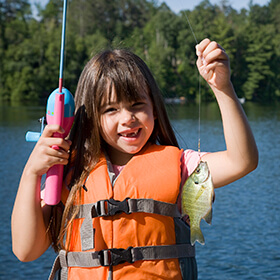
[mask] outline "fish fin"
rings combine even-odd
[[[195,200],[198,200],[199,198],[204,192],[206,188],[203,186],[201,186],[201,187],[197,193],[196,198],[195,196]]]
[[[200,228],[198,227],[191,227],[191,243],[192,247],[194,245],[196,241],[203,245],[205,244],[205,242],[204,237]]]
[[[209,225],[211,225],[212,219],[212,211],[213,213],[212,209],[212,207],[208,212],[203,218]]]

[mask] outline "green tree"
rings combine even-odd
[[[263,9],[256,5],[250,7],[250,12],[248,25],[246,31],[246,41],[247,49],[245,53],[245,61],[247,62],[248,72],[247,80],[243,85],[243,90],[245,94],[246,99],[251,100],[266,100],[270,93],[267,82],[275,74],[271,71],[270,64],[270,60],[273,54],[271,43],[273,36],[274,32],[274,28],[271,24],[267,23],[267,18],[264,22],[258,18],[266,14],[267,16],[267,8]]]
[[[254,5],[250,0],[249,8],[237,11],[231,7],[229,0],[221,0],[218,5],[212,5],[209,0],[202,0],[192,11],[188,10],[176,14],[164,3],[159,5],[158,1],[138,0],[114,0],[110,1],[70,0],[68,6],[64,79],[65,87],[74,93],[79,76],[85,64],[92,55],[106,48],[129,48],[144,59],[153,72],[160,87],[166,96],[172,97],[185,96],[189,101],[198,99],[198,75],[195,50],[196,43],[207,37],[220,43],[226,50],[231,60],[232,80],[239,96],[256,101],[268,101],[280,98],[280,72],[279,68],[280,60],[280,21],[279,17],[280,9],[279,0],[271,0],[267,6]],[[37,5],[38,16],[32,14],[29,2],[25,0],[0,0],[0,99],[23,102],[33,100],[45,100],[58,85],[61,28],[63,0],[50,0],[46,6]],[[206,82],[201,83],[202,100],[212,100],[214,97]],[[196,38],[193,37],[192,28]],[[188,24],[189,19],[192,29]]]
[[[137,49],[142,50],[142,57],[144,58],[154,74],[162,90],[172,96],[176,96],[179,92],[178,87],[180,83],[180,74],[178,71],[179,62],[177,53],[179,48],[178,36],[183,24],[182,20],[178,17],[164,4],[162,4],[154,15],[144,27],[142,35],[137,30],[139,38],[137,45]]]
[[[274,29],[272,38],[271,43],[273,50],[273,54],[270,61],[271,70],[274,74],[274,76],[270,78],[268,82],[270,86],[269,85],[270,91],[275,94],[271,97],[274,99],[280,99],[280,71],[279,67],[280,63],[280,47],[279,49],[280,43],[280,19],[279,15],[280,11],[280,4],[279,0],[271,0],[269,4],[269,13],[271,16],[271,24],[273,25]]]
[[[0,68],[0,98],[5,100],[8,99],[11,93],[7,85],[7,80],[10,79],[11,71],[14,63],[13,58],[9,49],[10,48],[20,44],[28,35],[28,23],[31,18],[31,10],[28,1],[20,0],[8,0],[4,1],[0,1],[0,61],[1,59]]]

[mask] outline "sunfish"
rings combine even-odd
[[[188,178],[183,186],[182,191],[182,213],[189,216],[190,221],[191,237],[191,243],[193,246],[196,240],[203,245],[205,244],[204,237],[200,228],[200,223],[202,218],[209,224],[211,224],[212,218],[212,204],[214,196],[214,189],[212,181],[210,172],[208,167],[207,162],[200,161],[200,162],[192,174]]]

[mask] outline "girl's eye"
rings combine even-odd
[[[111,113],[116,111],[117,109],[113,107],[109,107],[105,109],[103,113]]]
[[[133,102],[132,107],[137,107],[145,105],[144,104],[144,102],[140,101],[134,103]]]

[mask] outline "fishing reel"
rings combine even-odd
[[[58,88],[52,92],[49,97],[47,102],[46,113],[46,117],[43,117],[38,120],[41,124],[41,128],[40,132],[35,132],[29,131],[27,132],[25,137],[26,141],[31,142],[37,142],[39,139],[43,131],[46,124],[54,124],[56,123],[54,119],[55,117],[55,100],[56,96],[59,92],[59,88]],[[64,95],[64,112],[62,121],[62,125],[61,125],[65,131],[65,133],[60,137],[64,138],[68,135],[72,126],[74,119],[74,115],[75,105],[73,96],[69,90],[65,88],[62,88],[62,94]],[[60,98],[63,98],[61,95]]]

